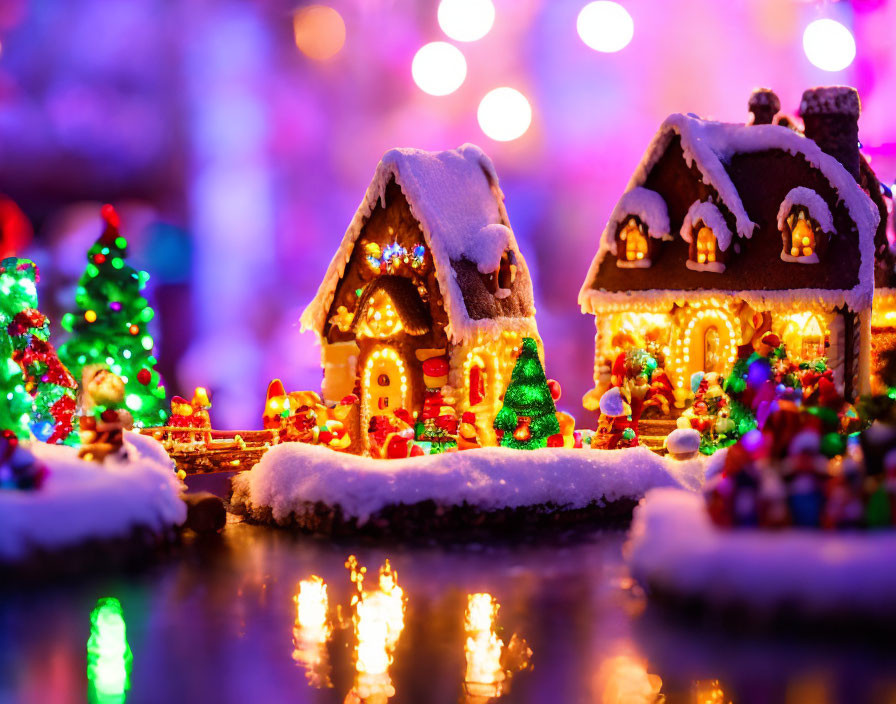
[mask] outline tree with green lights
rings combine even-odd
[[[113,597],[105,597],[99,599],[90,616],[90,633],[87,645],[87,673],[89,686],[88,699],[93,704],[124,704],[129,687],[133,658],[127,639],[127,631],[122,608],[119,600]]]
[[[520,353],[512,373],[511,380],[505,393],[503,406],[495,418],[494,427],[501,435],[500,445],[517,449],[535,449],[547,446],[547,438],[560,432],[560,428],[556,415],[556,409],[539,356],[536,340],[526,337],[523,341]]]
[[[53,443],[64,441],[72,436],[72,420],[75,409],[76,382],[59,358],[50,340],[49,321],[37,308],[38,302],[36,284],[39,279],[38,267],[28,259],[8,258],[0,261],[0,395],[5,397],[0,405],[0,430],[9,430],[22,440],[32,436]]]
[[[87,253],[88,265],[79,282],[76,295],[79,314],[65,314],[61,325],[73,334],[60,349],[60,355],[78,377],[85,366],[97,364],[107,367],[125,381],[125,404],[132,414],[137,426],[162,426],[168,416],[165,406],[165,390],[155,369],[156,360],[152,353],[154,342],[146,327],[155,314],[141,293],[150,275],[136,270],[125,263],[128,242],[119,232],[119,217],[112,205],[104,205],[101,212],[104,224],[103,233]]]

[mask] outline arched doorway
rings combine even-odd
[[[725,309],[706,309],[685,310],[684,328],[680,350],[674,367],[680,388],[689,388],[691,376],[696,372],[727,374],[733,366],[736,356],[739,337],[736,333],[736,320]]]
[[[362,380],[362,407],[366,412],[367,418],[378,415],[393,415],[398,408],[408,408],[408,384],[407,367],[396,350],[387,346],[378,346],[371,351],[366,360]]]

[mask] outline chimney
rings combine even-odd
[[[805,91],[802,97],[799,111],[805,125],[805,136],[815,141],[821,149],[838,160],[858,181],[860,177],[860,164],[858,130],[858,119],[860,112],[860,103],[858,93],[854,88],[846,86],[833,86],[813,88]]]
[[[755,88],[750,97],[748,104],[749,110],[752,114],[752,125],[771,124],[775,115],[780,109],[780,101],[778,97],[771,89],[765,88]]]

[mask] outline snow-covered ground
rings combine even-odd
[[[608,503],[620,499],[639,499],[650,487],[675,487],[696,490],[702,485],[705,459],[678,461],[659,456],[645,447],[603,451],[584,449],[548,448],[530,451],[501,448],[487,448],[394,460],[378,460],[333,452],[323,447],[300,443],[287,443],[271,448],[254,468],[233,478],[233,503],[249,510],[271,509],[275,521],[283,521],[294,511],[300,513],[308,502],[322,502],[329,506],[340,506],[345,517],[357,517],[359,525],[387,505],[410,504],[430,500],[443,507],[465,503],[487,510],[551,503],[569,508],[581,508],[593,501]]]
[[[651,490],[635,511],[630,539],[626,547],[626,557],[633,575],[646,588],[682,597],[699,597],[713,607],[733,604],[748,605],[758,612],[796,604],[807,615],[857,613],[872,616],[896,609],[896,532],[831,532],[812,530],[719,529],[711,522],[700,494],[662,489]]]
[[[149,437],[129,432],[124,435],[129,455],[128,461],[99,464],[78,459],[76,448],[35,443],[31,447],[35,455],[49,467],[49,475],[41,488],[33,491],[0,490],[0,562],[11,562],[25,557],[33,549],[55,550],[74,546],[87,540],[126,537],[137,525],[161,532],[183,523],[186,517],[186,506],[180,498],[180,482],[175,476],[172,463],[161,444]]]

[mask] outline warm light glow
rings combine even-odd
[[[499,605],[489,593],[468,594],[468,602],[465,618],[466,639],[465,644],[466,669],[464,683],[466,692],[473,696],[487,698],[500,696],[506,675],[501,665],[503,642],[496,634],[495,622]]]
[[[387,560],[380,570],[377,586],[368,592],[363,587],[365,568],[359,567],[356,558],[352,555],[345,564],[351,571],[351,578],[358,588],[358,593],[353,597],[354,615],[353,620],[356,640],[355,659],[356,678],[353,691],[361,701],[373,696],[389,698],[395,693],[388,671],[394,650],[404,626],[404,615],[405,603],[403,590],[397,583],[397,576]]]
[[[634,219],[629,219],[622,231],[620,233],[620,238],[625,244],[625,260],[630,261],[644,260],[648,252],[648,243],[647,238]]]
[[[529,128],[532,118],[532,110],[529,102],[523,94],[517,90],[509,87],[500,87],[489,92],[481,101],[477,113],[477,118],[481,129],[489,137],[497,141],[512,141],[522,136]]]
[[[309,58],[320,61],[326,60],[337,54],[342,48],[345,42],[346,34],[345,24],[341,16],[334,8],[320,5],[312,5],[297,10],[293,17],[293,25],[295,42],[298,48]]]
[[[815,66],[823,70],[833,72],[844,70],[852,63],[856,55],[856,45],[852,34],[847,27],[833,19],[823,18],[811,22],[806,28],[803,35],[803,47],[808,60]]]
[[[411,68],[413,79],[420,89],[433,96],[442,96],[450,94],[457,90],[463,83],[466,77],[467,69],[465,58],[458,48],[446,42],[432,42],[421,47],[414,57]]]
[[[366,308],[364,318],[358,327],[356,337],[369,337],[385,339],[393,337],[401,332],[404,328],[391,299],[383,290],[374,293]]]
[[[579,14],[577,20],[577,30],[580,37],[587,46],[598,51],[608,53],[618,52],[629,44],[633,37],[634,31],[633,19],[626,9],[618,3],[607,0],[597,0],[586,5]]]
[[[601,695],[598,700],[607,704],[621,704],[627,702],[653,702],[662,701],[662,679],[657,675],[648,672],[646,660],[625,655],[621,655],[605,660],[600,666],[597,676],[601,686]]]
[[[297,606],[297,614],[293,634],[294,651],[293,659],[305,667],[307,677],[312,686],[319,687],[327,685],[327,656],[326,643],[332,631],[328,619],[328,600],[326,583],[319,577],[314,576],[300,582],[299,590],[294,599]]]
[[[488,33],[494,23],[495,15],[495,8],[490,0],[441,0],[438,9],[438,21],[441,28],[446,35],[452,39],[463,42],[471,42],[482,38]]]
[[[696,243],[698,263],[711,263],[716,261],[716,239],[711,229],[704,225],[698,230]]]

